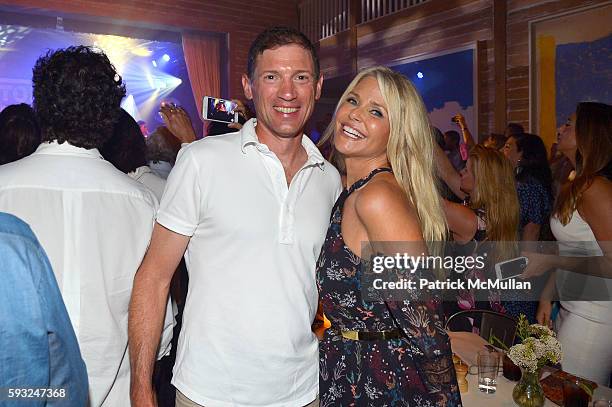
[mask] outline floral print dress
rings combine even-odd
[[[345,200],[353,191],[366,184],[376,173],[391,170],[383,167],[374,171],[341,194],[333,210],[330,225],[317,265],[317,282],[321,303],[326,317],[331,321],[332,327],[326,331],[320,345],[320,407],[331,407],[370,406],[374,407],[425,406],[460,406],[461,402],[452,361],[449,338],[443,329],[440,303],[434,296],[425,302],[400,301],[396,302],[385,301],[371,302],[365,300],[361,294],[361,276],[364,261],[350,250],[345,244],[341,233],[342,211]],[[369,331],[378,332],[398,329],[402,332],[402,337],[389,340],[353,340],[342,337],[340,332],[344,330]]]

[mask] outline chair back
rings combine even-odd
[[[516,319],[511,316],[488,310],[464,310],[456,313],[449,317],[446,323],[446,329],[450,331],[459,332],[463,331],[467,332],[471,332],[473,327],[478,327],[480,336],[488,342],[498,346],[500,345],[493,338],[497,339],[507,347],[513,346],[516,333],[517,323]]]

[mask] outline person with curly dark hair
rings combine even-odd
[[[101,147],[112,135],[114,125],[120,117],[120,103],[125,94],[125,85],[106,55],[91,47],[79,46],[48,53],[37,61],[33,71],[33,86],[34,108],[42,129],[42,141],[56,141],[60,144],[67,141],[74,146],[88,149]]]
[[[34,231],[48,256],[79,344],[89,377],[89,406],[122,406],[129,403],[130,367],[127,355],[127,313],[134,275],[149,243],[158,204],[153,192],[119,171],[102,158],[98,150],[113,135],[113,128],[121,113],[120,102],[125,93],[123,82],[105,54],[90,47],[78,46],[49,52],[36,62],[33,72],[34,109],[40,122],[43,141],[33,154],[8,165],[0,166],[0,210],[22,218]],[[171,312],[165,317],[166,329],[160,347],[167,346],[172,327]],[[77,401],[69,399],[67,404],[76,405]]]
[[[33,110],[29,105],[23,103],[8,106],[0,112],[0,165],[15,161],[33,153],[40,143],[41,139],[39,126]]]

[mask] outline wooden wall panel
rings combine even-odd
[[[495,118],[490,114],[494,100],[494,58],[492,50],[492,11],[491,0],[434,0],[415,7],[357,26],[357,65],[361,69],[379,64],[389,65],[410,57],[454,49],[479,42],[478,55],[478,74],[479,78],[478,95],[478,124],[480,133],[492,132]],[[334,77],[350,74],[352,66],[348,39],[341,38],[333,40],[336,36],[320,42],[321,67],[328,77]]]
[[[507,79],[508,101],[507,117],[508,121],[518,122],[523,125],[525,129],[529,129],[529,36],[529,21],[542,19],[547,16],[571,11],[582,7],[604,3],[608,0],[559,0],[555,1],[541,0],[508,0],[507,49]]]
[[[321,70],[325,78],[333,78],[352,74],[351,53],[350,49],[351,31],[346,31],[319,41],[319,55]]]
[[[358,43],[357,48],[357,64],[360,69],[378,64],[392,64],[400,60],[428,53],[439,52],[478,42],[478,121],[480,134],[503,130],[506,121],[516,121],[529,129],[529,22],[549,15],[567,12],[587,6],[604,3],[609,0],[507,0],[505,37],[502,29],[497,35],[497,45],[505,38],[505,61],[500,51],[496,62],[493,26],[493,5],[496,0],[432,0],[418,6],[357,26]],[[346,75],[351,68],[350,51],[343,48],[349,43],[328,41],[321,44],[321,54],[336,56],[322,59],[323,69],[332,76]],[[497,106],[505,107],[505,118],[495,117],[496,101],[496,90],[502,89],[505,84],[506,104],[497,99]]]
[[[16,11],[28,13],[40,13],[67,17],[82,16],[116,20],[145,27],[180,31],[185,30],[228,34],[229,48],[228,53],[230,66],[229,73],[229,96],[243,98],[241,74],[246,71],[248,49],[255,36],[266,27],[278,25],[298,26],[297,0],[251,0],[247,2],[223,2],[215,0],[0,0],[0,5],[17,7]]]

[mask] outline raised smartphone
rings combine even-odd
[[[229,100],[207,96],[204,96],[202,106],[203,109],[202,116],[204,120],[208,120],[229,123],[233,123],[238,122],[238,113],[236,110],[237,104]]]
[[[528,257],[518,257],[506,261],[495,264],[495,269],[498,280],[505,280],[516,277],[522,274],[526,267],[528,263]]]

